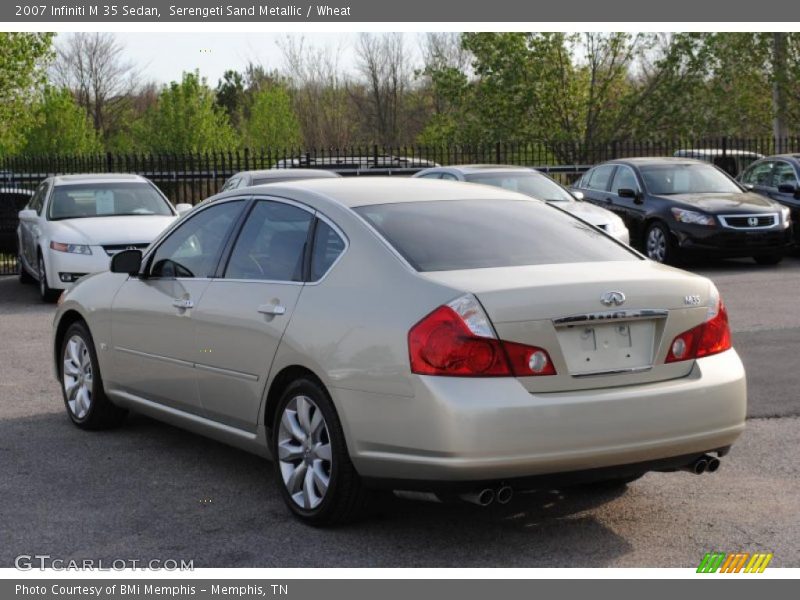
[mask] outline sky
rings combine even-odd
[[[124,33],[114,34],[124,47],[127,58],[141,70],[143,80],[156,82],[162,84],[181,79],[181,72],[199,70],[201,75],[207,78],[210,86],[214,87],[225,71],[232,68],[241,71],[250,62],[262,64],[268,69],[281,68],[283,64],[282,54],[278,43],[290,36],[303,39],[305,44],[339,53],[338,64],[343,70],[352,72],[355,68],[355,57],[353,49],[358,37],[358,33],[270,33]],[[419,41],[418,34],[406,33],[406,48],[417,57]],[[57,36],[62,39],[69,37],[69,32]]]

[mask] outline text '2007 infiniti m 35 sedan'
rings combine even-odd
[[[54,359],[69,416],[78,427],[94,429],[116,425],[132,409],[274,459],[276,479],[286,503],[299,518],[319,525],[357,517],[376,488],[421,498],[508,502],[514,490],[534,489],[551,483],[606,480],[629,481],[652,470],[714,471],[744,427],[746,403],[745,373],[731,342],[725,305],[710,280],[652,262],[583,221],[518,193],[465,183],[383,178],[311,180],[231,191],[208,199],[160,236],[144,253],[136,249],[114,255],[110,271],[87,277],[62,296],[54,323]]]

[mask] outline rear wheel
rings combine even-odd
[[[675,261],[677,257],[677,251],[669,229],[663,224],[659,222],[653,222],[647,229],[645,233],[644,244],[644,249],[647,256],[652,260],[661,263],[670,263]]]
[[[304,378],[295,381],[285,390],[278,404],[272,432],[272,450],[277,478],[282,496],[290,510],[302,521],[317,526],[345,523],[357,519],[366,508],[368,493],[350,460],[340,422],[328,394],[318,382]]]
[[[41,298],[44,302],[52,302],[57,299],[60,292],[49,287],[47,280],[46,270],[44,260],[41,254],[38,257],[39,285],[39,290]]]
[[[64,337],[60,354],[61,358],[60,369],[63,396],[68,415],[74,424],[80,428],[93,430],[109,428],[120,425],[127,412],[113,404],[105,394],[92,338],[86,325],[82,322],[76,322],[69,327]]]
[[[783,256],[779,254],[771,254],[769,255],[758,255],[753,257],[756,263],[760,265],[777,265],[783,260]]]

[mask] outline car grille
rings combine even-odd
[[[140,243],[136,244],[128,244],[106,245],[102,246],[108,256],[112,256],[117,253],[124,250],[133,250],[131,249],[143,250],[148,247],[149,244],[145,243]]]
[[[777,214],[773,213],[772,214],[730,215],[720,215],[719,218],[723,226],[735,229],[763,229],[772,227],[778,224],[779,220]]]

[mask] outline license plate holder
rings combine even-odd
[[[656,326],[653,320],[634,321],[597,324],[577,324],[559,329],[558,336],[570,374],[576,376],[609,372],[647,369],[652,367]]]

